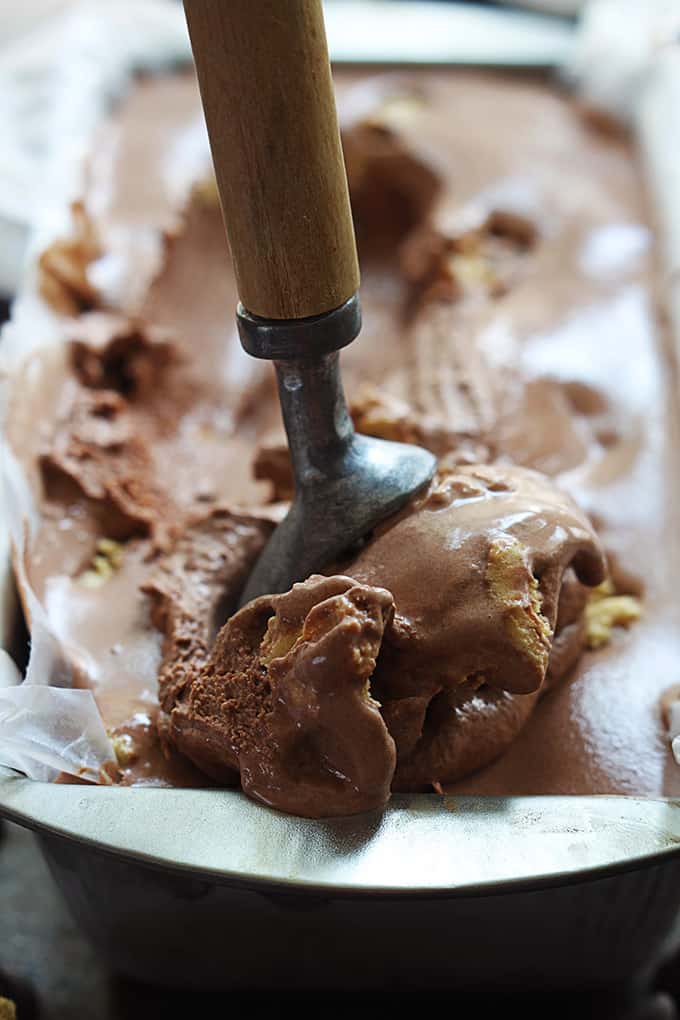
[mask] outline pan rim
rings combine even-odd
[[[623,796],[443,797],[436,794],[395,795],[385,811],[343,818],[320,820],[293,818],[248,800],[240,791],[76,786],[40,783],[0,768],[0,815],[43,836],[54,837],[125,862],[210,883],[303,897],[391,899],[447,899],[518,893],[593,881],[669,862],[680,855],[680,800]],[[241,833],[241,852],[252,852],[255,863],[248,868],[229,858],[236,841],[222,848],[225,862],[219,863],[220,824],[232,816]],[[472,866],[460,881],[441,879],[480,851],[482,829],[484,843],[495,848],[476,869]],[[296,827],[299,846],[281,859],[280,849]],[[528,841],[542,862],[536,871],[526,867]],[[429,860],[426,878],[414,880],[415,863]],[[368,832],[365,846],[343,849],[343,839],[355,842]],[[167,820],[180,812],[180,837]],[[379,865],[387,868],[388,880],[374,878]],[[319,832],[324,833],[328,844],[319,851]],[[137,811],[140,796],[145,810]]]

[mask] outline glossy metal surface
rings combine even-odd
[[[341,349],[353,341],[359,334],[362,323],[358,291],[339,307],[322,314],[306,318],[287,320],[272,320],[253,315],[239,302],[236,313],[236,318],[240,341],[246,353],[256,358],[271,360],[309,360]]]
[[[235,791],[74,786],[42,784],[6,772],[0,779],[0,813],[32,828],[54,833],[139,861],[229,881],[279,884],[301,890],[322,889],[336,894],[380,892],[459,895],[486,894],[506,888],[576,880],[610,869],[636,867],[651,859],[680,855],[680,803],[612,797],[458,798],[419,794],[394,796],[385,810],[341,819],[311,820],[283,815],[255,803]]]

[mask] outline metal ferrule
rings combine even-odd
[[[239,302],[236,314],[239,336],[244,350],[252,356],[273,361],[314,359],[345,347],[355,339],[361,328],[361,313],[358,292],[338,307],[319,315],[306,318],[284,320],[268,319],[252,314]]]
[[[298,320],[267,320],[251,315],[239,305],[237,319],[242,345],[249,354],[274,361],[295,483],[295,496],[287,515],[273,533],[256,564],[241,595],[241,605],[262,594],[288,590],[294,582],[322,569],[363,539],[375,525],[398,510],[430,481],[437,462],[431,453],[416,446],[393,443],[356,434],[347,407],[339,369],[339,350],[356,337],[362,322],[356,293],[343,305],[320,316]]]

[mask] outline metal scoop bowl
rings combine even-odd
[[[287,590],[296,581],[319,571],[364,539],[379,522],[396,512],[431,480],[436,466],[436,457],[421,447],[357,435],[348,411],[341,380],[338,349],[326,350],[352,341],[362,323],[356,294],[342,308],[310,320],[295,320],[289,324],[256,319],[240,307],[236,316],[243,345],[254,356],[274,358],[281,407],[286,430],[295,484],[295,496],[289,512],[267,543],[241,597],[241,605],[262,594]]]

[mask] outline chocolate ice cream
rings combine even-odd
[[[78,217],[78,251],[63,244],[41,261],[44,292],[60,315],[65,345],[33,357],[17,385],[7,433],[29,476],[39,508],[39,526],[26,556],[27,574],[54,625],[77,683],[91,685],[118,750],[121,783],[240,784],[247,793],[280,809],[315,817],[380,807],[393,790],[451,789],[456,792],[676,794],[680,781],[663,740],[656,702],[676,659],[678,636],[671,595],[676,546],[665,508],[672,504],[671,441],[663,435],[677,408],[661,371],[667,353],[650,309],[649,239],[633,155],[625,140],[597,134],[565,97],[539,82],[466,71],[338,77],[338,93],[363,268],[364,333],[343,355],[348,394],[358,431],[426,444],[440,459],[432,488],[322,575],[233,613],[244,580],[291,493],[290,473],[269,370],[241,353],[232,323],[236,294],[213,185],[202,169],[189,196],[178,199],[177,178],[185,179],[188,139],[205,154],[191,166],[208,166],[195,81],[180,74],[140,81],[100,131]],[[161,253],[154,260],[119,241],[137,230],[157,231]],[[666,544],[666,557],[649,557],[650,534]],[[133,182],[144,178],[146,199],[142,204]],[[116,289],[106,271],[123,265]],[[158,127],[152,140],[143,134],[150,117]],[[40,428],[24,427],[40,407]]]
[[[310,816],[352,813],[382,805],[392,789],[426,789],[456,780],[500,755],[525,722],[546,679],[565,571],[572,567],[578,580],[594,586],[605,577],[605,561],[593,529],[571,501],[540,476],[526,469],[471,466],[441,472],[427,493],[396,518],[387,522],[341,575],[313,577],[283,595],[259,598],[230,618],[219,633],[208,656],[208,627],[224,604],[225,591],[235,600],[244,580],[225,550],[246,548],[247,525],[229,519],[216,547],[205,555],[206,523],[184,535],[192,560],[164,559],[158,578],[146,587],[155,598],[155,618],[167,636],[159,679],[161,734],[206,773],[221,782],[240,780],[246,792],[278,808]],[[228,560],[230,577],[219,567]]]

